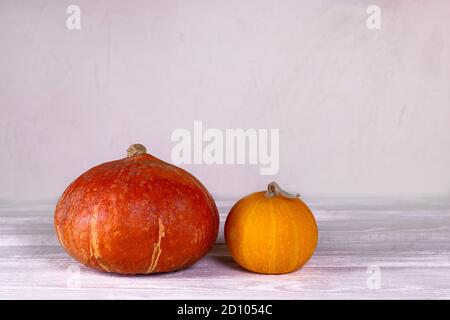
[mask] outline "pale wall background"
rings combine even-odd
[[[232,198],[264,188],[265,183],[275,179],[287,188],[312,197],[449,197],[450,188],[450,1],[263,1],[259,0],[151,1],[34,1],[0,0],[0,200],[7,201],[56,199],[69,182],[93,165],[124,156],[130,143],[141,142],[157,157],[170,161],[171,133],[176,128],[192,128],[194,120],[202,120],[206,128],[280,128],[280,171],[276,177],[259,176],[259,166],[188,165],[184,167],[199,177],[217,198]],[[82,30],[72,32],[66,28],[66,9],[69,4],[78,4],[82,11]],[[382,21],[381,30],[368,30],[366,9],[371,3],[381,6]]]

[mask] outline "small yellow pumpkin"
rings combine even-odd
[[[268,186],[267,191],[256,192],[241,199],[233,206],[227,217],[225,225],[225,238],[226,244],[236,262],[243,267],[253,272],[269,274],[281,274],[295,271],[305,264],[313,254],[318,241],[318,231],[315,219],[311,211],[304,202],[300,200],[298,194],[294,195],[283,190],[273,181]]]

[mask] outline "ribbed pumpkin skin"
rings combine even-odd
[[[234,205],[226,219],[225,230],[225,238],[227,246],[236,262],[248,270],[259,273],[272,274],[281,274],[295,271],[308,261],[316,247],[318,239],[318,231],[315,219],[310,210],[300,199],[290,199],[280,196],[275,196],[269,199],[265,196],[265,192],[257,192],[243,198]]]
[[[182,169],[164,162],[148,154],[142,154],[120,160],[105,163],[90,169],[69,185],[57,203],[54,219],[56,233],[61,244],[68,253],[85,265],[103,271],[130,274],[142,274],[173,271],[193,264],[208,252],[214,244],[218,232],[219,218],[216,206],[210,194],[196,178]]]

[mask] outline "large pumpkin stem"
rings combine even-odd
[[[141,144],[132,144],[127,150],[127,156],[128,158],[143,154],[146,154],[147,151],[145,147]]]
[[[280,195],[284,197],[291,198],[297,198],[301,196],[298,193],[294,194],[287,192],[280,187],[276,182],[272,182],[270,183],[269,184],[267,190],[265,194],[267,198],[271,198],[275,196]]]

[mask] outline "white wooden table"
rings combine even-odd
[[[240,268],[232,259],[223,243],[223,234],[219,236],[218,243],[209,255],[193,266],[185,270],[173,273],[143,276],[127,276],[107,274],[93,271],[79,264],[66,254],[59,245],[53,231],[53,205],[14,205],[0,204],[0,299],[240,299],[355,299],[450,298],[450,206],[447,202],[415,199],[402,201],[353,200],[349,201],[336,200],[308,201],[316,217],[319,227],[319,244],[313,258],[299,271],[285,275],[261,275],[248,272]],[[223,228],[223,219],[229,208],[229,202],[218,202]]]

